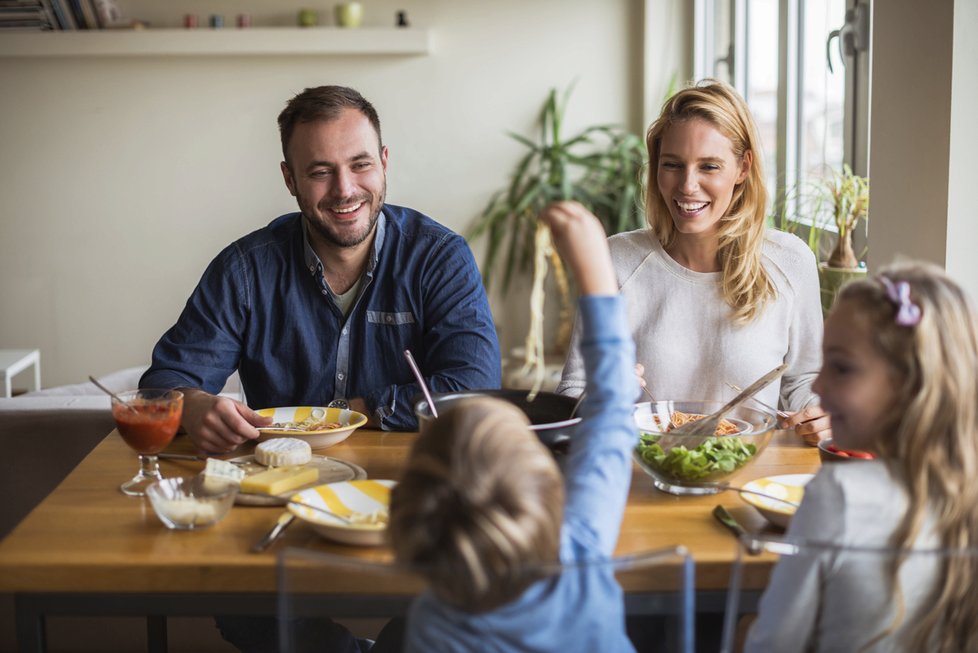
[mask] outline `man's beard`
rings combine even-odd
[[[366,228],[361,232],[344,236],[334,231],[327,225],[317,220],[312,220],[306,217],[306,221],[315,232],[323,239],[337,246],[347,248],[354,247],[362,243],[370,236],[377,222],[383,204],[381,202],[376,210],[371,216]]]
[[[378,203],[367,224],[365,229],[360,232],[344,235],[332,229],[330,225],[323,221],[312,219],[304,215],[305,220],[316,233],[326,241],[339,247],[350,248],[361,244],[370,236],[374,229],[384,203],[386,192],[386,181],[378,198]],[[325,213],[332,204],[320,207],[320,212]],[[369,196],[361,201],[369,206],[371,197]]]

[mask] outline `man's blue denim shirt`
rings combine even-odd
[[[321,263],[307,243],[300,213],[287,214],[226,247],[209,265],[175,325],[166,332],[154,348],[151,367],[140,380],[140,387],[195,387],[217,394],[236,368],[249,405],[254,408],[299,405],[323,406],[335,399],[363,398],[384,429],[413,429],[418,426],[410,401],[421,392],[402,353],[410,348],[433,392],[499,388],[502,379],[498,341],[487,299],[471,250],[460,236],[413,209],[385,204],[378,220],[373,251],[355,303],[347,316],[342,315],[323,277]]]

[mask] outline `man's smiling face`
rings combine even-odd
[[[365,241],[372,233],[385,199],[386,187],[387,149],[380,145],[378,135],[365,115],[354,109],[345,109],[334,120],[299,123],[290,137],[287,162],[281,164],[286,185],[294,196],[307,223],[317,236],[339,247],[355,247]]]

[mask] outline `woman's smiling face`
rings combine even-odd
[[[677,231],[681,234],[695,235],[716,234],[719,220],[728,212],[735,186],[744,181],[750,169],[753,154],[747,151],[742,158],[735,155],[731,141],[707,121],[698,117],[674,124],[664,131],[660,145],[657,180],[661,197],[668,207]]]

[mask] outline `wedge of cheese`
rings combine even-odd
[[[286,437],[284,438],[274,438],[258,444],[255,450],[255,460],[260,464],[270,467],[277,467],[293,465],[303,465],[311,461],[311,446],[304,440]]]
[[[283,467],[277,467],[248,476],[240,482],[240,491],[246,493],[258,493],[278,495],[308,484],[315,483],[319,477],[319,471],[316,467],[296,466],[287,466]]]
[[[237,466],[229,462],[214,458],[208,458],[203,475],[204,488],[211,492],[218,492],[222,491],[229,485],[238,485],[245,477],[245,472]]]

